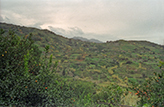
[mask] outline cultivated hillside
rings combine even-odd
[[[33,40],[35,40],[37,45],[42,49],[47,45],[50,45],[49,55],[53,53],[53,57],[54,63],[57,59],[59,62],[59,66],[58,64],[57,72],[62,75],[71,77],[103,84],[111,82],[115,82],[123,84],[125,79],[126,81],[127,79],[135,81],[141,81],[151,75],[155,72],[159,72],[161,70],[158,66],[159,61],[164,61],[164,47],[147,41],[126,41],[124,40],[112,41],[105,43],[94,43],[71,39],[66,38],[60,35],[58,35],[48,30],[42,30],[34,28],[26,27],[3,23],[0,23],[0,28],[4,29],[7,33],[9,29],[14,31],[17,35],[22,35],[21,37],[29,35],[31,32],[33,35]]]

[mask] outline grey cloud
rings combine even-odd
[[[67,30],[66,30],[62,28],[58,28],[50,26],[48,26],[49,29],[57,34],[70,38],[80,36],[78,37],[83,37],[89,39],[96,39],[104,42],[109,41],[114,41],[120,39],[116,36],[114,36],[110,34],[103,34],[89,33],[84,33],[83,30],[78,27],[72,27]]]
[[[0,14],[0,21],[3,22],[4,20],[2,16]]]
[[[36,23],[32,25],[29,26],[31,27],[35,27],[41,29],[42,29],[41,26],[42,25],[44,24],[42,23]]]
[[[80,28],[76,27],[71,27],[67,30],[63,29],[64,28],[60,28],[49,26],[48,27],[49,29],[57,34],[59,34],[70,38],[76,36],[80,36],[84,35],[84,33]]]
[[[21,1],[23,0],[2,0],[1,11],[2,11],[1,13],[6,15],[12,18],[13,21],[11,22],[15,22],[20,24],[19,21],[23,20],[23,19],[25,16],[27,20],[35,20],[35,23],[46,22],[51,23],[52,19],[51,21],[50,19],[52,15],[53,14],[48,14],[53,11],[48,10],[50,6],[46,5],[46,1],[42,0],[42,2],[37,0],[33,1],[29,0]],[[17,20],[15,16],[16,15],[20,15],[22,17],[18,22]]]
[[[3,22],[11,23],[11,20],[7,17],[6,16],[2,17],[0,14],[0,21]]]
[[[5,20],[11,21],[10,20],[8,17],[5,17]]]
[[[49,26],[48,27],[49,29],[55,33],[61,35],[66,36],[67,34],[66,30],[62,29],[64,28],[60,28]]]
[[[164,9],[163,4],[164,6],[164,0],[131,0],[133,1],[125,0],[59,0],[17,0],[2,0],[1,11],[2,15],[8,17],[11,23],[20,24],[27,26],[33,26],[39,28],[43,27],[48,28],[53,31],[61,35],[69,37],[79,36],[98,39],[102,41],[120,39],[124,38],[125,39],[144,39],[154,41],[159,43],[161,39],[164,39],[163,35],[164,33]],[[3,17],[5,22],[8,20]],[[79,27],[73,27],[77,25]],[[157,38],[161,38],[158,41]]]
[[[82,31],[83,30],[77,27],[69,27],[70,31],[70,33],[79,35],[83,35],[85,33]]]

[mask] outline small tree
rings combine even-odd
[[[69,87],[66,83],[66,82],[59,78],[54,72],[57,65],[57,61],[55,64],[52,64],[52,56],[51,54],[50,58],[48,62],[46,57],[48,52],[49,46],[45,46],[45,55],[41,60],[41,53],[42,53],[36,45],[34,45],[34,41],[31,39],[32,35],[33,34],[27,35],[22,39],[11,31],[9,31],[8,35],[4,35],[3,36],[4,32],[2,28],[0,31],[0,75],[0,105],[3,106],[15,105],[18,106],[47,106],[45,105],[51,106],[66,105],[70,104],[71,100],[71,96],[73,95],[72,91],[68,89]],[[61,86],[63,87],[61,90]]]

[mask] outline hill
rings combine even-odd
[[[99,83],[104,86],[110,82],[116,82],[123,85],[124,84],[124,80],[128,78],[130,80],[137,81],[141,81],[151,75],[155,72],[159,72],[161,70],[158,66],[159,61],[164,61],[164,56],[163,54],[164,50],[163,46],[158,45],[147,41],[127,41],[123,40],[113,41],[105,43],[97,43],[82,41],[81,40],[69,39],[45,29],[43,30],[34,28],[15,25],[3,23],[0,23],[0,28],[4,29],[7,33],[10,28],[18,35],[22,37],[31,33],[34,35],[32,39],[36,41],[36,44],[40,47],[41,51],[46,45],[50,45],[50,50],[48,55],[53,54],[53,58],[54,62],[58,59],[59,63],[57,70],[58,73],[66,77],[76,78],[78,79],[90,81],[95,83]]]

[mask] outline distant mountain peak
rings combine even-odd
[[[82,37],[75,37],[77,36],[73,37],[72,39],[84,41],[89,42],[99,43],[103,43],[103,42],[96,39],[89,39]]]

